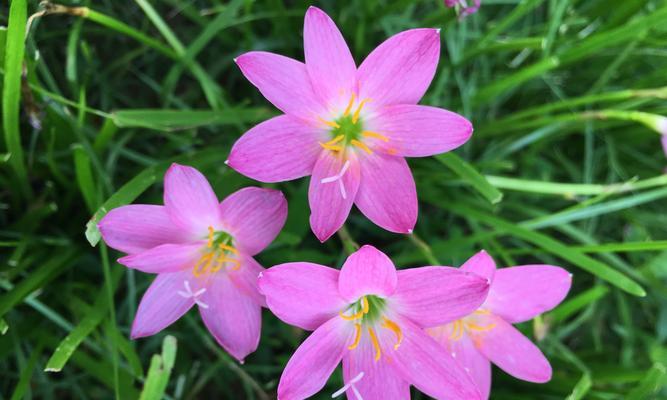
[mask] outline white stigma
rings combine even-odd
[[[192,298],[195,304],[207,310],[210,307],[205,303],[197,298],[206,292],[206,288],[202,288],[193,293],[190,285],[188,280],[184,280],[185,291],[180,291],[176,292],[181,296],[187,299]]]
[[[343,199],[347,199],[347,195],[342,179],[344,175],[349,168],[350,162],[351,161],[347,160],[339,173],[333,176],[321,179],[321,183],[324,184],[330,183],[338,181],[341,194]]]
[[[347,392],[350,388],[358,400],[363,400],[363,398],[358,390],[354,385],[356,383],[360,381],[364,377],[364,372],[362,371],[348,382],[339,390],[332,394],[332,398],[338,397]]]

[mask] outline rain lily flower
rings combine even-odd
[[[305,64],[280,55],[259,51],[243,54],[235,60],[244,75],[272,103],[285,114],[259,124],[244,134],[234,145],[227,161],[228,165],[244,175],[263,182],[279,182],[311,175],[309,191],[310,225],[318,240],[325,241],[343,225],[354,203],[373,223],[393,232],[411,233],[416,222],[418,207],[415,183],[405,157],[422,157],[449,151],[465,143],[472,135],[472,125],[458,114],[439,108],[417,105],[434,77],[440,54],[440,38],[438,29],[413,29],[396,34],[376,48],[358,68],[342,35],[330,17],[318,8],[310,7],[306,13],[304,32]]]
[[[512,376],[529,382],[544,383],[551,379],[552,371],[549,363],[538,347],[511,325],[529,320],[540,314],[557,306],[566,296],[570,288],[572,275],[562,268],[548,265],[527,265],[495,270],[495,263],[487,253],[482,251],[462,265],[461,270],[474,273],[491,280],[491,286],[485,302],[475,311],[466,317],[436,328],[428,329],[429,334],[442,344],[473,377],[484,398],[488,398],[491,384],[491,362]]]
[[[477,12],[481,4],[481,0],[445,0],[445,5],[450,8],[455,7],[461,10],[460,13],[460,18],[464,18],[464,17]]]
[[[165,175],[164,205],[128,205],[111,210],[98,224],[106,244],[128,255],[117,260],[121,264],[143,272],[158,274],[141,300],[131,331],[132,338],[150,336],[172,324],[196,304],[206,326],[223,348],[240,361],[258,347],[261,325],[261,306],[265,304],[263,296],[257,291],[256,278],[263,269],[252,257],[266,247],[278,234],[285,222],[287,211],[286,200],[280,191],[251,187],[242,189],[230,195],[220,203],[205,177],[194,168],[173,164]]]
[[[474,311],[485,299],[489,284],[488,279],[455,268],[425,267],[397,271],[389,258],[373,246],[364,246],[346,259],[341,270],[305,262],[287,263],[270,268],[261,274],[258,283],[272,312],[286,323],[314,332],[301,344],[289,361],[280,379],[277,396],[281,400],[303,399],[319,392],[342,359],[345,387],[349,399],[409,399],[411,384],[430,396],[437,398],[473,400],[481,397],[471,378],[453,359],[450,354],[424,331],[424,327],[433,327],[456,320]]]

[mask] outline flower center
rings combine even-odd
[[[192,274],[196,277],[217,272],[221,270],[226,264],[232,264],[231,270],[236,271],[242,266],[238,258],[238,250],[232,245],[233,239],[231,235],[223,231],[215,231],[212,226],[209,226],[208,240],[202,256],[194,266]]]
[[[377,296],[371,295],[367,295],[351,305],[344,310],[339,312],[340,317],[347,321],[354,321],[355,335],[352,344],[348,346],[348,350],[353,350],[358,347],[365,327],[375,351],[375,361],[379,360],[382,354],[381,347],[374,328],[379,321],[381,327],[392,331],[396,337],[396,343],[394,346],[394,350],[398,349],[403,339],[403,334],[399,325],[385,316],[383,312],[385,308],[385,300]]]
[[[475,316],[484,315],[490,315],[490,311],[480,309],[473,312],[472,316],[467,317],[457,320],[450,324],[451,326],[451,332],[449,336],[449,340],[457,341],[461,339],[464,333],[468,334],[478,332],[488,331],[494,328],[497,325],[494,323],[490,323],[486,325],[482,325]]]

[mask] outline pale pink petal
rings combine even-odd
[[[352,334],[344,320],[338,317],[334,317],[314,331],[299,347],[289,360],[282,374],[278,388],[278,398],[282,400],[293,400],[304,399],[313,395],[323,388],[332,373],[342,358],[343,352],[347,350],[345,346]]]
[[[190,270],[176,272],[159,274],[152,283],[142,298],[135,316],[131,331],[132,339],[153,335],[176,321],[194,305],[194,299],[186,295],[186,281],[193,292],[200,289],[199,284],[192,274]]]
[[[416,223],[418,211],[418,204],[415,183],[407,162],[401,157],[397,157],[375,153],[371,155],[364,153],[360,156],[361,182],[356,196],[355,203],[362,213],[377,225],[389,231],[399,233],[411,233]]]
[[[126,256],[118,259],[119,263],[133,269],[148,273],[163,273],[174,272],[186,269],[192,269],[198,260],[203,254],[201,251],[205,246],[205,242],[200,243],[186,244],[181,245],[177,244],[164,244],[142,252]]]
[[[391,365],[402,375],[404,379],[429,396],[440,399],[457,400],[480,400],[481,396],[470,375],[455,360],[448,352],[424,331],[407,319],[401,318],[396,321],[399,325],[403,333],[403,340],[396,351],[390,346],[383,346],[392,360]]]
[[[379,108],[376,114],[366,122],[364,129],[377,133],[389,140],[370,138],[371,148],[378,148],[388,154],[406,157],[423,157],[443,153],[454,149],[462,145],[471,137],[473,129],[471,123],[460,115],[440,108],[416,105],[393,105]]]
[[[349,101],[356,88],[356,66],[349,49],[342,35],[335,24],[327,14],[318,8],[311,6],[306,13],[304,25],[304,48],[306,64],[306,68],[316,90],[326,102],[332,106],[331,102],[341,98],[345,101]]]
[[[199,297],[206,307],[199,305],[199,309],[203,322],[219,344],[230,354],[238,360],[242,362],[247,355],[255,351],[259,343],[261,327],[261,307],[253,297],[247,295],[238,289],[236,285],[222,272],[211,277],[206,287],[206,291]]]
[[[667,155],[667,134],[663,134],[661,137],[661,141],[664,153]]]
[[[240,261],[240,266],[237,271],[232,268],[227,270],[227,273],[234,286],[242,293],[254,299],[256,303],[266,308],[266,305],[265,297],[259,291],[257,283],[257,279],[265,270],[254,258],[242,253],[239,255]]]
[[[361,340],[357,348],[347,351],[343,357],[343,371],[344,381],[346,384],[363,372],[363,377],[353,384],[364,399],[397,400],[410,400],[410,384],[403,379],[390,365],[386,358],[383,360],[375,361],[375,351],[370,340]],[[349,400],[357,400],[352,389],[348,389],[347,396]]]
[[[316,125],[289,115],[282,115],[263,122],[249,130],[235,142],[229,156],[228,165],[240,173],[253,179],[265,182],[276,182],[292,180],[311,174],[318,156],[322,149],[318,142],[326,142],[326,132]]]
[[[562,268],[548,265],[529,265],[501,269],[497,270],[487,299],[483,307],[491,311],[510,323],[517,323],[529,320],[536,316],[554,308],[565,298],[571,286],[572,280],[572,275]]]
[[[434,77],[440,54],[440,37],[438,29],[412,29],[392,36],[375,49],[362,63],[357,73],[359,88],[359,94],[362,99],[370,98],[374,105],[417,104],[426,91]]]
[[[184,166],[174,163],[165,174],[164,183],[164,201],[166,209],[172,221],[177,225],[186,230],[192,235],[197,235],[205,239],[209,226],[217,228],[220,222],[220,214],[217,197],[206,178],[195,168]]]
[[[265,295],[268,307],[277,317],[289,324],[308,330],[313,330],[333,317],[345,307],[346,303],[339,293],[338,288],[339,271],[335,269],[316,264],[304,262],[280,264],[264,271],[258,280],[258,285],[261,293]]]
[[[188,239],[183,233],[171,220],[164,206],[154,205],[128,205],[113,209],[106,214],[99,223],[98,227],[106,244],[115,249],[130,254],[138,253],[162,244],[171,243],[182,243]]]
[[[489,289],[489,284],[487,280],[472,273],[466,272],[453,268],[436,266],[432,267],[415,268],[398,271],[398,285],[391,301],[398,312],[422,327],[432,327],[444,324],[466,316],[476,310],[484,301]]]
[[[333,235],[343,224],[349,214],[360,184],[360,178],[359,163],[354,153],[350,153],[347,160],[341,159],[337,153],[328,150],[324,150],[317,161],[311,177],[309,189],[309,201],[311,213],[310,218],[311,229],[319,240],[323,242]]]
[[[369,245],[365,245],[348,257],[341,269],[338,285],[341,296],[350,302],[356,301],[361,297],[365,295],[377,295],[383,297],[388,297],[392,295],[396,289],[397,283],[397,276],[395,267],[392,261],[383,253],[374,247]]]
[[[493,328],[485,331],[474,331],[469,333],[475,345],[485,357],[509,374],[521,380],[538,383],[543,383],[551,380],[552,370],[550,364],[538,347],[515,328],[500,317],[490,315],[485,318],[488,322],[495,324]]]
[[[474,273],[491,281],[493,280],[496,269],[496,265],[494,261],[491,257],[486,251],[482,250],[474,255],[463,264],[460,269],[464,271]]]
[[[274,240],[284,225],[287,215],[287,203],[283,194],[277,190],[252,187],[247,187],[233,193],[224,199],[220,205],[221,218],[227,231],[234,237],[235,243],[239,250],[249,255],[255,255],[265,248]]]
[[[247,79],[260,90],[264,97],[284,113],[305,119],[316,120],[319,115],[323,115],[326,111],[320,98],[314,90],[304,64],[293,59],[272,53],[257,51],[252,51],[239,56],[235,61]]]

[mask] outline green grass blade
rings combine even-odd
[[[485,176],[487,181],[494,186],[501,189],[562,196],[566,198],[578,195],[597,195],[607,193],[621,193],[630,191],[667,185],[667,175],[660,175],[656,177],[638,181],[636,180],[631,180],[627,182],[604,185],[600,184],[588,184],[562,183],[524,179],[487,175]]]
[[[7,28],[3,26],[0,26],[0,64],[4,69],[5,57],[6,40],[7,34]]]
[[[158,400],[162,399],[175,361],[177,345],[176,339],[169,335],[164,338],[161,355],[154,355],[151,360],[151,364],[139,400]]]
[[[468,163],[453,152],[446,153],[435,156],[436,159],[449,168],[461,178],[486,198],[491,204],[495,204],[501,201],[503,197],[502,193],[488,182],[485,177],[476,170],[472,165]]]
[[[26,398],[26,394],[30,386],[32,376],[38,361],[42,353],[42,347],[41,343],[38,347],[32,350],[30,358],[27,363],[25,367],[20,372],[20,378],[11,397],[11,400],[20,400]]]
[[[597,285],[592,288],[587,290],[568,300],[563,303],[555,309],[544,316],[544,320],[552,324],[558,323],[564,321],[578,311],[602,298],[609,293],[608,287],[601,285]]]
[[[164,131],[169,131],[214,125],[229,125],[239,123],[254,123],[266,119],[272,115],[266,108],[240,108],[238,109],[227,109],[218,111],[208,110],[180,110],[146,109],[119,110],[114,112],[112,116],[114,123],[119,127],[125,128],[130,127],[139,127]]]
[[[656,363],[646,373],[644,377],[640,382],[638,386],[628,393],[626,400],[642,400],[652,398],[656,398],[660,390],[667,382],[667,370],[664,364],[660,363]]]
[[[588,393],[592,386],[592,382],[590,374],[585,373],[577,383],[570,394],[568,396],[565,400],[579,400],[583,399],[586,394]]]
[[[91,212],[95,210],[97,206],[97,192],[93,175],[90,159],[83,146],[79,144],[73,145],[73,148],[75,173],[77,182],[86,204]]]

